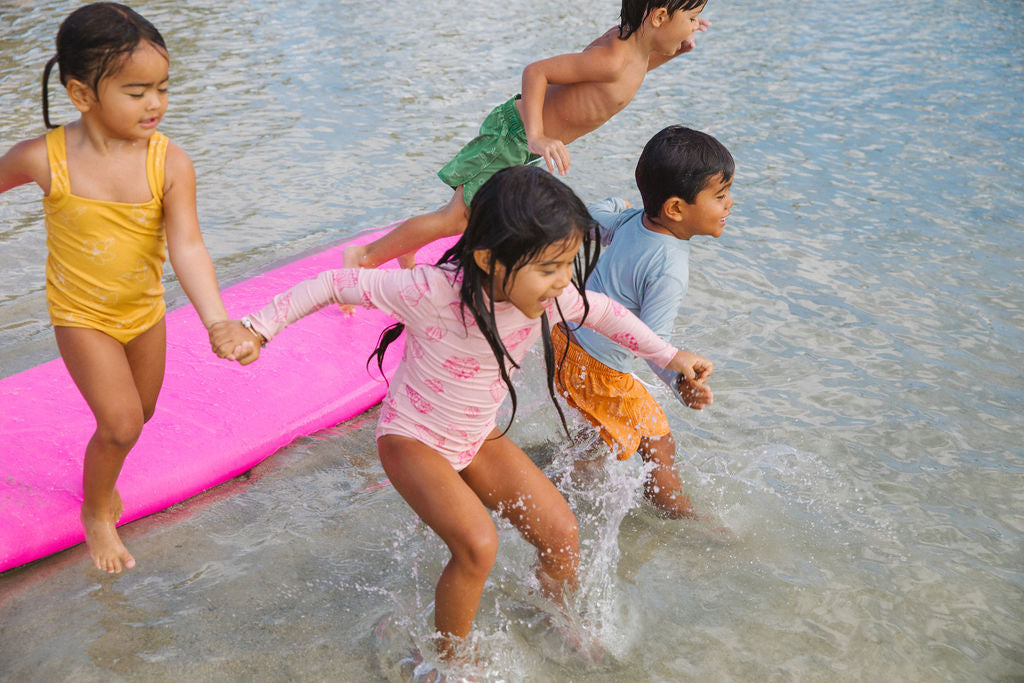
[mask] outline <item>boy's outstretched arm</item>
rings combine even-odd
[[[554,173],[556,169],[563,175],[569,171],[570,157],[564,141],[547,135],[543,115],[548,85],[566,85],[585,82],[612,82],[619,76],[624,66],[623,57],[617,52],[605,46],[596,46],[579,53],[569,53],[533,62],[524,68],[522,76],[522,101],[521,112],[529,150],[543,158],[549,171]]]
[[[675,53],[671,55],[652,53],[649,59],[648,71],[652,70],[673,59],[696,48],[695,36],[682,43],[680,49]],[[699,25],[696,31],[705,32],[712,25],[710,20],[699,18]]]

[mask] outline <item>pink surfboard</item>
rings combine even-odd
[[[167,372],[155,413],[125,463],[117,485],[125,505],[122,524],[166,508],[244,472],[295,439],[337,424],[370,408],[382,399],[387,389],[374,364],[368,372],[366,362],[384,328],[394,320],[379,311],[358,308],[351,317],[330,306],[293,325],[266,347],[257,362],[245,367],[217,358],[210,350],[205,330],[191,305],[167,313]],[[26,563],[85,541],[78,516],[82,498],[81,476],[84,448],[95,427],[94,419],[59,358],[0,381],[0,572]],[[230,315],[235,318],[263,307],[274,295],[324,270],[341,267],[343,244],[300,259],[226,289],[222,294]],[[428,245],[420,253],[421,262],[434,262],[453,240]],[[400,356],[400,347],[388,352],[384,370],[390,375]],[[352,241],[363,243],[381,234],[375,232]]]

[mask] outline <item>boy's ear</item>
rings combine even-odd
[[[83,113],[87,112],[95,101],[95,96],[91,88],[77,79],[70,79],[66,87],[67,93],[72,103],[79,112]]]
[[[676,196],[672,196],[663,203],[661,213],[664,218],[674,222],[678,222],[682,220],[684,215],[685,209],[687,202],[680,197]]]
[[[473,257],[476,264],[484,273],[491,275],[491,251],[487,249],[478,249],[473,251]]]
[[[669,17],[669,13],[666,7],[657,7],[649,12],[648,18],[654,28],[659,28]]]

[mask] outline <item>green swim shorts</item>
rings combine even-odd
[[[494,108],[481,125],[479,134],[462,148],[438,173],[441,180],[454,189],[462,185],[465,203],[468,207],[475,193],[492,175],[505,168],[533,162],[540,158],[529,151],[523,123],[515,106],[515,101],[521,98],[517,95],[506,102]]]

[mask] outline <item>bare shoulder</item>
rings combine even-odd
[[[613,45],[617,43],[625,43],[619,39],[619,27],[616,26],[611,28],[599,37],[590,43],[583,51],[589,50],[593,48]]]
[[[0,192],[31,182],[35,182],[43,189],[44,193],[48,193],[50,184],[49,166],[46,148],[45,135],[17,143],[0,158]]]
[[[647,55],[638,51],[636,41],[631,38],[625,40],[619,39],[619,27],[613,27],[600,37],[592,42],[578,54],[584,55],[588,61],[593,61],[603,63],[606,69],[621,71],[634,64],[646,59]]]
[[[165,191],[169,191],[176,186],[195,187],[195,173],[193,165],[187,153],[177,144],[169,140],[167,147],[165,170]]]
[[[189,156],[179,145],[168,139],[166,161],[166,166],[169,173],[172,169],[180,171],[193,172],[193,165]]]

